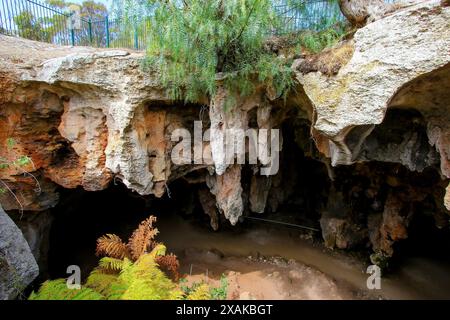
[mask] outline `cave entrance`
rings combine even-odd
[[[113,233],[125,239],[129,237],[135,226],[149,215],[147,199],[138,196],[121,185],[114,185],[105,190],[96,192],[87,192],[81,189],[71,190],[64,189],[60,191],[60,202],[52,211],[54,219],[51,227],[48,257],[48,276],[53,279],[67,276],[66,270],[69,265],[78,265],[81,269],[82,275],[86,275],[96,266],[98,259],[95,255],[96,239],[104,234]]]
[[[221,251],[244,256],[253,250],[303,260],[301,250],[297,249],[299,239],[306,235],[308,239],[341,249],[357,250],[368,263],[373,242],[379,237],[380,223],[390,193],[412,206],[402,208],[390,218],[400,220],[407,216],[409,211],[413,213],[408,225],[408,235],[400,239],[394,239],[394,233],[387,236],[385,240],[393,241],[392,247],[395,253],[392,262],[394,272],[404,272],[397,265],[404,263],[410,267],[408,258],[428,254],[426,262],[439,260],[443,263],[439,270],[446,270],[448,262],[444,253],[450,249],[450,239],[448,227],[448,216],[436,215],[443,185],[441,178],[434,168],[427,168],[420,173],[411,171],[401,164],[372,161],[331,168],[319,154],[310,135],[310,124],[307,120],[292,116],[282,123],[283,147],[280,157],[280,172],[271,178],[271,186],[263,212],[257,213],[250,210],[249,197],[253,172],[251,166],[244,166],[241,179],[245,211],[240,223],[233,227],[221,214],[219,220],[220,232],[211,232],[210,218],[205,212],[199,196],[205,190],[209,192],[205,182],[207,169],[198,169],[169,182],[165,193],[160,199],[153,196],[141,196],[120,184],[113,184],[104,191],[88,192],[78,189],[73,190],[61,189],[59,204],[51,210],[54,220],[51,228],[50,237],[48,278],[67,277],[66,270],[69,265],[80,265],[83,275],[87,275],[97,263],[98,259],[95,255],[96,239],[104,234],[113,233],[126,240],[139,223],[150,215],[158,216],[157,228],[162,232],[158,239],[166,244],[169,250],[178,255],[188,246],[202,247],[208,250],[217,248]],[[322,256],[311,263],[333,273],[327,266],[328,258]],[[376,129],[370,139],[380,139]],[[250,218],[258,218],[276,222],[258,221]],[[441,223],[441,229],[436,228],[437,221]],[[270,233],[258,233],[262,228]],[[249,243],[237,243],[239,238]],[[419,269],[415,273],[418,277],[423,269]],[[310,228],[302,229],[295,226]]]
[[[209,223],[209,218],[203,211],[198,199],[198,189],[206,187],[202,184],[194,184],[182,178],[174,181],[168,185],[166,193],[159,199],[152,195],[142,196],[128,189],[122,183],[114,183],[103,191],[91,192],[85,191],[80,188],[74,190],[64,189],[59,190],[60,200],[57,206],[52,209],[50,213],[53,218],[50,230],[48,253],[48,265],[45,272],[42,276],[43,279],[67,277],[66,268],[71,265],[78,265],[81,269],[82,275],[86,276],[97,264],[99,258],[95,255],[96,241],[99,237],[108,234],[116,234],[126,242],[140,222],[152,215],[158,218],[156,226],[160,232],[156,239],[165,243],[170,251],[179,254],[183,251],[183,239],[190,237],[189,233],[178,232],[177,227],[184,224],[189,225],[195,232],[212,232]],[[194,178],[194,173],[188,176]],[[238,226],[236,233],[240,230]]]
[[[281,129],[283,138],[279,172],[274,176],[269,177],[271,184],[271,188],[267,196],[264,212],[257,213],[252,211],[250,204],[243,220],[251,224],[263,224],[282,230],[296,230],[303,234],[305,233],[317,239],[321,239],[319,219],[324,206],[327,202],[328,192],[331,185],[326,164],[317,159],[320,159],[313,141],[310,137],[310,124],[308,120],[299,118],[293,115],[283,122]],[[251,180],[252,172],[247,168],[243,175],[243,187],[251,190],[251,186],[245,185]]]

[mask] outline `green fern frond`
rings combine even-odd
[[[119,273],[124,267],[127,263],[132,263],[127,258],[123,259],[124,260],[109,257],[105,257],[99,260],[99,268],[102,269],[107,272],[115,272]]]
[[[44,282],[41,287],[37,293],[34,292],[30,295],[29,300],[102,300],[105,298],[101,294],[89,288],[73,289],[69,289],[65,279],[56,279],[58,280],[48,281]]]
[[[158,243],[149,254],[150,254],[151,257],[156,258],[158,256],[163,256],[165,255],[167,250],[166,246],[160,243]]]
[[[127,290],[129,285],[121,280],[117,279],[114,283],[111,284],[108,294],[106,298],[109,300],[121,300],[124,294]]]
[[[95,291],[101,294],[106,297],[112,296],[111,286],[117,281],[118,275],[116,274],[111,274],[105,273],[103,269],[96,268],[90,274],[87,280],[85,285]]]
[[[144,254],[132,265],[122,271],[119,277],[120,280],[129,285],[125,293],[123,294],[122,299],[129,300],[160,300],[169,299],[174,295],[173,291],[176,290],[175,284],[169,279],[165,275],[158,267],[152,255],[150,254]]]
[[[187,296],[187,300],[207,300],[211,299],[210,290],[209,286],[206,284],[201,284],[193,291]]]

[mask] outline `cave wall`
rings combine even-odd
[[[125,50],[59,47],[0,35],[0,154],[9,160],[27,154],[33,161],[25,167],[12,166],[0,171],[0,179],[12,191],[0,195],[0,201],[6,210],[44,211],[58,204],[58,190],[81,188],[88,191],[101,191],[118,179],[128,188],[144,196],[161,197],[170,191],[170,183],[182,178],[195,187],[203,211],[210,217],[212,229],[217,229],[223,216],[234,226],[241,216],[275,211],[301,188],[300,164],[307,158],[319,166],[318,200],[309,208],[316,213],[326,245],[346,249],[367,245],[382,256],[393,255],[393,243],[407,237],[409,217],[425,207],[434,214],[437,226],[444,227],[450,206],[449,193],[445,191],[450,175],[449,163],[450,51],[450,8],[440,6],[439,1],[425,1],[414,6],[408,7],[359,29],[350,43],[351,53],[331,74],[320,68],[303,68],[306,57],[294,61],[292,68],[297,84],[286,100],[273,94],[273,90],[262,85],[249,97],[235,97],[236,104],[230,109],[225,108],[227,99],[234,94],[220,86],[216,96],[190,104],[170,100],[160,85],[157,65],[145,70],[141,68],[142,53]],[[258,162],[251,165],[227,164],[220,133],[228,129],[250,129],[281,129],[281,165],[278,174],[264,176],[261,169],[269,163]],[[209,155],[208,162],[175,165],[170,158],[176,142],[170,140],[174,129],[185,128],[193,137],[195,120],[201,121],[203,129],[216,129],[200,146],[199,153]],[[303,189],[311,184],[303,175]],[[293,139],[299,149],[289,149]],[[328,58],[336,53],[331,49],[325,53]],[[14,146],[6,144],[9,137],[14,139]],[[270,140],[257,142],[265,148]],[[312,59],[326,63],[325,59]]]

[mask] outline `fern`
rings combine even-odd
[[[156,217],[150,216],[149,218],[141,222],[137,229],[133,233],[128,242],[128,248],[133,259],[133,260],[137,260],[141,256],[149,250],[153,249],[154,244],[153,241],[154,237],[159,233],[158,229],[153,227],[153,223],[156,222]]]
[[[159,231],[152,226],[156,219],[152,216],[143,221],[133,233],[127,245],[117,236],[113,234],[108,234],[98,239],[96,254],[101,255],[107,255],[99,260],[99,264],[90,274],[82,290],[69,290],[64,279],[45,282],[37,293],[32,293],[28,299],[57,300],[85,300],[106,299],[110,300],[175,299],[185,299],[185,294],[161,269],[171,274],[173,278],[177,281],[179,264],[177,257],[172,254],[166,255],[167,248],[162,244],[155,242],[154,238]],[[198,292],[196,297],[201,298],[207,296]]]
[[[187,297],[187,300],[207,300],[211,299],[210,289],[208,285],[206,284],[202,284],[198,286],[191,292],[189,294]]]
[[[124,294],[128,288],[128,284],[118,279],[117,280],[117,281],[111,284],[110,289],[109,287],[108,293],[109,293],[107,297],[108,300],[121,300]]]
[[[128,266],[122,270],[118,279],[129,286],[121,298],[125,300],[153,300],[170,299],[176,296],[181,296],[181,294],[172,281],[166,277],[162,271],[158,269],[158,267],[152,254],[145,254],[138,259],[134,264]]]
[[[119,273],[127,265],[131,263],[126,257],[124,260],[108,257],[105,257],[99,260],[99,268],[100,268],[106,273],[110,272],[111,273]]]
[[[96,255],[101,256],[103,255],[119,259],[122,259],[126,257],[131,257],[127,246],[117,235],[113,234],[107,234],[97,239]]]
[[[171,253],[170,255],[157,256],[155,260],[156,262],[162,270],[171,275],[172,279],[176,281],[179,279],[179,274],[178,269],[179,271],[180,264],[177,258],[177,256]]]
[[[112,295],[116,292],[111,289],[113,284],[118,281],[118,276],[115,274],[105,273],[103,269],[99,268],[93,270],[89,276],[87,280],[85,286],[107,297]]]
[[[102,258],[97,268],[92,271],[87,280],[85,285],[80,290],[68,289],[66,283],[66,279],[61,279],[44,282],[37,293],[32,293],[29,298],[31,300],[98,300],[102,299],[115,300],[153,300],[176,299],[182,299],[184,296],[183,292],[159,269],[155,259],[162,248],[158,247],[149,254],[144,254],[134,263],[126,258],[120,263],[120,260],[108,257]],[[113,269],[121,271],[113,274],[108,272]]]
[[[44,282],[41,287],[37,293],[34,292],[30,295],[29,300],[100,300],[104,299],[104,296],[97,292],[89,288],[73,289],[69,289],[65,279],[56,279],[58,280],[48,281]]]
[[[127,244],[124,243],[121,238],[114,234],[107,234],[97,239],[97,243],[96,254],[100,256],[106,256],[109,258],[100,260],[100,267],[105,272],[119,272],[122,268],[122,260],[126,262],[126,259],[133,261],[137,260],[143,255],[150,251],[159,267],[176,281],[179,277],[178,271],[179,267],[179,263],[177,258],[174,254],[166,255],[166,247],[158,242],[154,239],[158,233],[158,229],[154,227],[154,223],[158,220],[154,216],[150,216],[139,224],[138,228],[132,234]]]

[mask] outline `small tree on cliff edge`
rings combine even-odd
[[[160,69],[162,83],[172,98],[188,101],[198,101],[200,97],[213,97],[217,90],[217,76],[221,78],[226,89],[245,96],[253,92],[257,84],[264,83],[279,95],[285,94],[292,82],[289,65],[282,59],[264,49],[264,41],[276,29],[277,19],[269,0],[148,0],[148,6],[154,7],[153,24],[149,32],[149,45],[147,53],[147,63]]]

